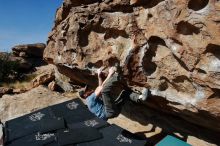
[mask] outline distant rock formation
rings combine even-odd
[[[46,46],[45,44],[41,43],[37,43],[35,44],[27,44],[19,45],[12,47],[12,54],[13,52],[12,60],[16,60],[20,62],[20,66],[21,70],[26,71],[28,71],[34,67],[39,66],[46,63],[43,60],[43,53]]]
[[[42,43],[39,43],[35,44],[19,45],[12,48],[12,53],[0,52],[0,81],[1,85],[0,86],[4,86],[3,82],[7,83],[5,85],[10,83],[14,83],[18,81],[23,80],[25,76],[25,74],[29,74],[36,70],[36,66],[37,67],[48,64],[43,60],[43,52],[46,46],[46,45]],[[0,97],[5,94],[15,94],[25,92],[27,89],[14,89],[6,87],[0,87]],[[30,87],[27,88],[29,89]]]
[[[82,83],[94,86],[98,83],[93,71],[104,65],[113,65],[118,62],[123,69],[123,73],[131,87],[149,87],[155,96],[147,105],[171,114],[177,115],[190,122],[215,130],[220,131],[220,27],[220,1],[216,0],[65,0],[62,6],[58,9],[54,27],[48,38],[47,46],[44,52],[44,59],[58,67],[58,71],[70,78],[72,82],[77,84]]]
[[[43,58],[43,53],[46,46],[45,44],[41,43],[35,43],[37,44],[32,44],[18,45],[13,47],[12,49],[13,53],[15,56],[26,57],[32,57],[32,58],[34,57]]]

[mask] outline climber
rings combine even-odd
[[[112,98],[112,92],[115,92],[119,86],[123,86],[122,84],[123,80],[116,67],[111,67],[108,72],[108,74],[105,80],[103,82],[102,73],[103,68],[98,69],[97,73],[98,77],[99,85],[95,90],[94,92],[86,87],[85,89],[79,92],[80,97],[86,99],[86,102],[89,110],[93,113],[98,117],[105,120],[118,116],[119,114],[124,101],[127,97],[134,101],[138,103],[142,101],[145,101],[149,95],[148,89],[143,87],[142,94],[139,94],[128,89],[126,89],[126,87],[122,90],[121,91],[119,95],[116,99]]]

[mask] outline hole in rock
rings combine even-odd
[[[220,98],[220,89],[214,88],[212,88],[213,93],[214,92],[209,98],[209,99],[212,98]]]
[[[143,58],[143,62],[142,63],[144,71],[147,76],[149,76],[155,72],[157,67],[157,66],[153,61],[152,63],[152,59],[156,54],[157,49],[158,45],[161,45],[166,46],[165,41],[159,37],[155,36],[151,36],[153,37],[150,37],[148,41],[149,47],[149,48],[145,54]]]
[[[89,14],[88,19],[89,20],[93,19],[94,17],[94,15]]]
[[[101,68],[99,67],[103,66],[103,62],[104,61],[100,60],[94,63],[89,62],[87,65],[88,68],[94,68],[92,67],[97,68]]]
[[[208,44],[208,45],[205,52],[207,53],[208,52],[212,53],[213,55],[219,59],[220,59],[220,45],[212,44]]]
[[[118,64],[119,66],[120,62],[117,57],[110,57],[107,61],[107,65],[110,66],[114,66]]]
[[[79,24],[80,28],[84,28],[86,24],[80,23]]]
[[[166,45],[165,41],[161,38],[156,36],[151,36],[148,41],[149,45],[152,46],[158,46],[159,45],[166,46]]]
[[[177,26],[177,33],[185,35],[192,35],[193,33],[198,34],[200,33],[200,29],[187,22],[183,21],[182,21],[178,23]]]
[[[81,8],[88,8],[88,6],[86,5],[82,5]]]
[[[204,70],[200,69],[196,70],[199,72],[197,73],[206,74],[208,73]]]
[[[78,33],[79,42],[78,40],[79,46],[83,47],[87,46],[89,42],[88,37],[88,36],[90,32],[88,31],[84,31],[80,29]]]
[[[83,47],[87,46],[89,43],[89,39],[88,41],[89,35],[93,30],[93,32],[105,34],[104,37],[104,39],[115,38],[115,39],[119,37],[120,36],[126,38],[130,37],[129,36],[126,32],[125,30],[119,30],[111,28],[105,28],[101,26],[103,19],[100,19],[99,22],[93,25],[89,25],[85,27],[87,28],[82,29],[83,26],[79,23],[80,27],[79,32],[78,30],[78,35],[79,41],[78,41],[80,46]]]
[[[190,0],[188,4],[188,8],[193,10],[196,11],[200,10],[204,8],[208,5],[209,1],[210,0]]]
[[[150,13],[149,12],[148,17],[149,19],[153,17],[154,16]]]
[[[126,32],[127,31],[114,29],[112,28],[108,28],[110,29],[106,29],[104,39],[106,40],[110,38],[114,38],[115,39],[120,36],[126,38],[130,37],[129,36]]]
[[[173,82],[178,83],[182,83],[186,80],[190,82],[190,81],[187,76],[181,75],[182,76],[177,76],[173,81]]]
[[[115,5],[113,6],[112,6],[103,10],[103,12],[118,12],[129,13],[133,13],[133,7],[129,5]]]
[[[168,85],[167,82],[164,81],[164,82],[159,85],[159,90],[162,91],[166,91],[164,90],[168,89]]]

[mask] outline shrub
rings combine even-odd
[[[10,81],[10,80],[15,78],[17,77],[19,72],[18,71],[19,62],[17,61],[11,61],[10,58],[10,54],[5,54],[1,56],[0,57],[0,82],[3,81]]]

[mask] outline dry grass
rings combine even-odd
[[[7,88],[20,89],[27,89],[31,87],[31,80],[35,78],[37,75],[35,74],[30,74],[26,76],[24,80],[20,81],[18,80],[11,82],[6,83],[8,82],[6,82],[0,83],[0,86],[7,87]]]

